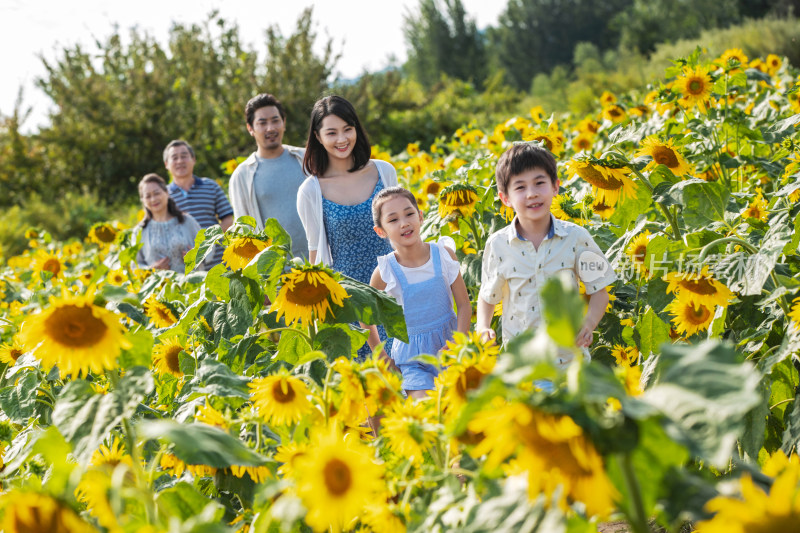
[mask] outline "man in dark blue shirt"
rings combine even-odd
[[[163,153],[164,161],[166,167],[172,177],[172,181],[168,187],[170,195],[181,210],[190,214],[196,219],[201,228],[207,228],[214,225],[219,224],[224,232],[233,224],[233,210],[224,192],[216,182],[208,178],[197,177],[193,173],[196,160],[193,148],[184,140],[173,140],[168,144]],[[207,263],[210,267],[220,263],[223,251],[221,247],[217,246],[213,255]]]

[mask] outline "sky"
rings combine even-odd
[[[146,32],[165,44],[172,22],[188,24],[203,22],[212,10],[219,10],[220,16],[239,25],[241,39],[263,54],[266,28],[276,24],[284,36],[291,35],[298,17],[305,7],[314,6],[313,19],[316,24],[320,49],[327,36],[333,38],[335,49],[342,52],[336,71],[345,79],[355,77],[363,72],[380,70],[388,65],[391,57],[402,63],[406,56],[402,27],[404,14],[417,11],[418,0],[281,0],[138,0],[121,2],[117,0],[0,0],[0,70],[3,74],[0,83],[0,115],[11,115],[20,89],[23,88],[23,109],[31,107],[33,112],[23,125],[23,131],[30,132],[47,123],[46,116],[50,103],[46,95],[35,87],[35,79],[44,76],[45,70],[38,56],[53,61],[63,48],[80,44],[88,51],[94,50],[95,39],[103,41],[118,27],[123,35],[132,27]],[[495,24],[506,3],[500,0],[461,0],[466,10],[476,21],[479,29]]]

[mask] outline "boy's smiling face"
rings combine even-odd
[[[535,167],[513,176],[509,180],[506,193],[499,192],[499,196],[503,204],[513,208],[521,223],[529,223],[538,224],[549,220],[551,202],[558,193],[560,183],[557,179],[554,184],[545,170],[539,167]]]

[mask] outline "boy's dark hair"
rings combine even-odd
[[[183,212],[177,207],[177,205],[169,193],[165,180],[160,175],[153,173],[151,173],[144,176],[138,185],[140,197],[143,202],[142,191],[147,183],[156,183],[167,195],[167,212],[178,219],[178,223],[182,224],[185,219]],[[148,208],[144,207],[145,215],[142,221],[139,223],[142,228],[146,227],[152,218],[152,214]]]
[[[355,145],[352,151],[353,165],[348,172],[353,172],[362,168],[370,161],[371,147],[368,137],[359,120],[355,110],[350,102],[342,97],[334,95],[322,98],[315,103],[312,110],[308,137],[303,164],[303,168],[308,175],[322,176],[327,169],[329,162],[327,151],[317,138],[324,118],[330,115],[334,115],[340,118],[349,125],[355,128],[357,136]]]
[[[196,159],[195,153],[191,145],[187,141],[180,139],[170,141],[163,151],[163,159],[166,164],[168,157],[168,153],[170,148],[178,146],[185,146],[188,150],[193,159]]]
[[[261,93],[249,100],[245,107],[245,111],[246,121],[249,126],[253,127],[254,115],[257,110],[264,107],[273,106],[277,108],[282,120],[286,119],[285,111],[280,101],[274,96],[268,93]]]
[[[408,199],[418,212],[420,211],[416,198],[411,192],[404,188],[399,186],[393,186],[381,190],[374,198],[372,204],[372,213],[374,225],[378,227],[382,227],[380,221],[382,213],[382,208],[385,203],[392,198],[399,196]]]
[[[498,191],[507,194],[507,189],[511,178],[534,168],[541,168],[547,173],[554,185],[558,179],[556,161],[552,153],[538,144],[530,143],[517,143],[502,154],[496,166],[496,180]]]

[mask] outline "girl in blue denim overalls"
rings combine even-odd
[[[403,376],[403,387],[408,395],[415,398],[424,398],[429,390],[434,389],[434,380],[440,369],[430,364],[413,359],[420,354],[436,354],[452,337],[453,330],[468,333],[472,312],[471,303],[454,252],[440,243],[424,243],[420,234],[422,217],[413,194],[401,187],[390,187],[379,192],[373,200],[373,218],[376,232],[380,237],[389,239],[394,252],[378,257],[378,266],[372,274],[370,285],[395,297],[403,307],[409,338],[408,344],[395,339],[391,351],[391,357]],[[372,325],[369,343],[373,350],[379,343],[377,330]],[[452,309],[455,300],[457,315]]]

